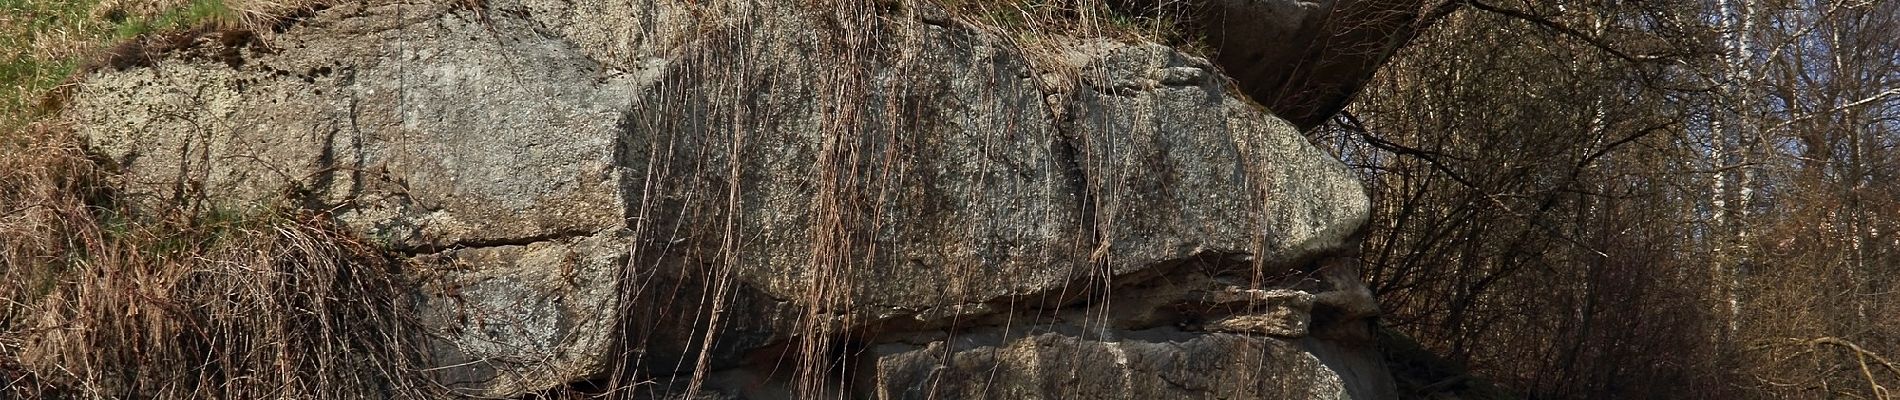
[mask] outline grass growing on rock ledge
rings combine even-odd
[[[237,16],[224,2],[217,0],[166,0],[144,1],[104,0],[0,0],[0,85],[0,110],[6,119],[0,123],[10,131],[18,130],[30,120],[47,111],[39,104],[45,93],[65,81],[83,61],[112,43],[160,31],[176,30],[205,23],[233,23]]]
[[[1207,56],[1206,47],[1182,25],[1187,20],[1186,9],[1167,1],[1141,0],[1112,1],[1108,0],[940,0],[940,5],[970,23],[993,31],[1012,34],[1012,38],[1029,45],[1043,38],[1066,36],[1097,36],[1166,44],[1191,54]]]
[[[87,60],[96,59],[113,44],[152,35],[176,32],[198,27],[253,30],[317,3],[313,0],[0,0],[0,131],[10,135],[51,111],[46,93],[66,82]]]

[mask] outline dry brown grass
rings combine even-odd
[[[0,138],[0,237],[0,341],[0,398],[333,398],[428,392],[417,369],[425,345],[408,317],[399,264],[358,240],[334,233],[324,217],[285,212],[271,215],[185,214],[185,208],[135,209],[113,203],[104,168],[86,156],[74,138],[55,125],[40,122]]]
[[[69,130],[46,118],[57,109],[37,107],[64,74],[114,62],[127,47],[142,53],[213,31],[266,31],[317,3],[313,1],[104,0],[100,1],[39,1],[15,5],[38,17],[59,16],[55,24],[0,16],[7,40],[19,42],[4,53],[14,71],[5,91],[8,118],[0,123],[0,398],[340,398],[432,393],[418,366],[427,352],[420,330],[414,329],[399,262],[329,226],[327,217],[287,210],[261,215],[229,215],[186,204],[144,209],[116,202],[110,185],[112,169],[89,157]]]
[[[1165,44],[1195,55],[1206,55],[1208,50],[1184,23],[1188,9],[1171,0],[943,0],[936,2],[962,22],[1016,41],[1028,51],[1036,51],[1041,41],[1051,38],[1072,37],[1105,37],[1128,41],[1143,41]]]
[[[103,228],[98,225],[87,203],[99,189],[96,168],[73,143],[41,126],[0,137],[0,178],[0,379],[10,383],[0,386],[0,394],[37,398],[56,391],[37,370],[24,365],[21,355],[33,336],[41,331],[30,317],[37,317],[39,309],[33,303],[47,295],[70,267],[68,260],[82,257],[88,244],[102,243]]]
[[[1046,35],[1071,34],[1102,35],[1165,41],[1178,34],[1176,24],[1182,16],[1177,14],[1184,10],[1179,7],[1163,7],[1168,1],[1142,0],[1002,0],[945,0],[940,2],[945,9],[967,21],[990,28]]]

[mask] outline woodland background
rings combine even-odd
[[[1900,351],[1900,173],[1900,1],[1718,1],[1466,2],[1428,27],[1393,59],[1347,111],[1310,135],[1362,173],[1376,204],[1363,255],[1368,279],[1388,313],[1384,322],[1434,351],[1529,398],[1895,398],[1900,376],[1893,359]]]

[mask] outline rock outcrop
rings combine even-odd
[[[469,395],[516,396],[562,387],[636,381],[636,392],[663,398],[694,391],[744,398],[851,396],[867,398],[1383,398],[1392,390],[1367,330],[1376,309],[1343,254],[1367,216],[1366,194],[1345,168],[1258,105],[1226,90],[1230,82],[1211,63],[1161,46],[1082,37],[1052,37],[1032,50],[915,1],[821,7],[716,1],[489,0],[477,9],[462,1],[335,3],[258,37],[213,33],[143,63],[91,72],[72,96],[65,115],[97,152],[123,170],[125,193],[158,201],[201,199],[224,208],[286,203],[320,212],[412,261],[417,310],[437,343],[433,380]]]

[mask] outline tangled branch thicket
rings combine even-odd
[[[1389,312],[1386,321],[1442,355],[1536,398],[1892,398],[1900,373],[1878,361],[1900,353],[1895,273],[1900,270],[1900,242],[1895,242],[1897,154],[1900,60],[1895,58],[1900,2],[1723,1],[1610,3],[1579,7],[1558,2],[1471,2],[1394,58],[1346,116],[1317,134],[1362,172],[1374,197],[1374,221],[1366,248],[1369,279]]]

